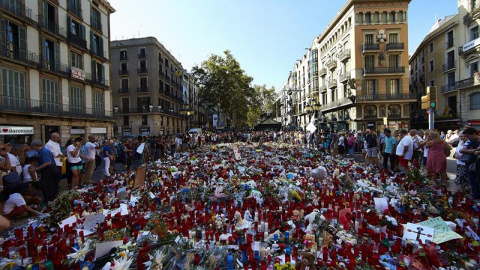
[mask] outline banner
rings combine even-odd
[[[218,115],[217,114],[213,114],[212,119],[213,117],[213,127],[216,127],[218,124]]]

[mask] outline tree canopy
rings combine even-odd
[[[193,67],[192,72],[199,88],[199,97],[203,105],[219,114],[229,117],[231,121],[231,126],[238,127],[253,126],[258,119],[261,113],[271,109],[271,104],[273,104],[274,88],[267,89],[265,85],[261,86],[251,86],[253,78],[247,75],[230,51],[226,50],[223,55],[210,55],[208,59],[204,61],[198,66]]]

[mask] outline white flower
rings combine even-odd
[[[74,253],[68,254],[67,257],[69,259],[74,259],[76,264],[79,260],[82,261],[84,260],[86,255],[90,250],[90,245],[91,241],[87,240],[81,249]]]
[[[158,269],[163,269],[163,260],[165,259],[165,255],[167,255],[162,251],[158,250],[153,256],[151,254],[150,257],[150,261],[144,263],[145,266],[147,266],[147,270]]]
[[[127,254],[125,256],[120,258],[118,261],[115,258],[114,260],[114,264],[115,264],[112,268],[112,270],[128,270],[129,268],[132,263],[133,259],[129,259]]]

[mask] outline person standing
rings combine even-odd
[[[343,131],[339,133],[338,144],[338,154],[343,157],[345,156],[346,150],[346,139]]]
[[[84,183],[87,184],[91,183],[92,177],[95,167],[95,161],[96,149],[100,149],[104,146],[96,143],[96,139],[94,135],[90,134],[88,137],[88,142],[83,146],[86,150],[85,160],[86,160],[85,164],[86,168],[85,167]]]
[[[24,152],[23,144],[14,144],[9,153],[8,151],[8,155],[10,162],[11,166],[11,170],[16,171],[20,177],[22,174],[22,167],[19,156],[23,154]]]
[[[447,179],[446,170],[447,162],[446,158],[445,149],[451,149],[450,145],[445,142],[447,141],[442,140],[437,132],[433,131],[429,133],[428,138],[429,139],[425,146],[429,148],[429,153],[427,159],[427,165],[426,167],[427,171],[431,176],[431,181],[436,181],[440,176],[441,181],[441,185],[447,187],[447,182],[446,177]]]
[[[463,132],[464,135],[468,140],[465,147],[459,152],[466,157],[462,157],[462,161],[464,161],[467,169],[468,177],[468,181],[469,181],[472,193],[472,199],[476,200],[480,200],[480,193],[479,172],[476,171],[476,165],[477,156],[474,155],[480,150],[480,137],[477,130],[472,127],[466,127]]]
[[[104,174],[107,178],[111,177],[110,170],[110,164],[113,160],[113,156],[114,154],[112,150],[112,144],[110,140],[107,140],[106,144],[104,144],[103,149],[104,170]]]
[[[384,170],[388,170],[388,161],[390,161],[390,170],[394,172],[395,164],[395,150],[394,146],[395,146],[397,142],[394,136],[392,136],[391,130],[387,129],[385,129],[383,134],[385,134],[385,138],[384,140],[385,146],[383,154],[383,168]]]
[[[368,128],[365,132],[366,136],[365,135],[365,140],[367,147],[367,155],[369,160],[369,164],[374,166],[378,166],[378,146],[379,148],[378,138],[374,132],[373,132],[369,129]]]
[[[355,153],[355,143],[356,141],[354,133],[352,132],[353,133],[349,133],[347,143],[348,148],[348,152],[349,156],[353,158]]]
[[[37,151],[39,160],[38,166],[35,171],[40,172],[42,178],[46,184],[44,190],[43,188],[44,200],[46,202],[53,201],[57,197],[59,190],[59,184],[61,177],[61,173],[56,165],[53,153],[47,148],[43,146],[43,143],[39,140],[33,140],[31,145],[33,149]]]
[[[81,137],[77,137],[76,139],[75,137],[74,143],[68,146],[67,151],[67,159],[70,165],[69,168],[72,174],[71,189],[73,189],[77,187],[80,183],[80,175],[83,168],[83,166],[81,160],[80,152],[82,145],[83,140]]]
[[[55,164],[59,170],[60,174],[62,172],[63,160],[64,156],[61,150],[60,144],[59,143],[60,139],[60,135],[57,133],[52,133],[51,136],[50,140],[45,144],[45,148],[49,150],[53,154],[54,158]]]
[[[381,131],[377,131],[377,136],[379,140],[380,148],[379,147],[380,151],[379,154],[384,153],[385,147],[385,141],[386,137],[385,132],[381,133],[379,132]]]
[[[411,159],[412,159],[413,153],[413,142],[411,137],[405,129],[400,130],[400,140],[397,145],[396,149],[396,153],[400,167],[402,168],[404,172],[408,172],[409,170],[408,166]]]
[[[463,155],[460,151],[466,147],[465,143],[466,143],[467,140],[463,133],[464,132],[459,132],[459,139],[458,144],[455,150],[455,154],[454,157],[456,158],[457,162],[457,166],[455,182],[460,188],[464,194],[466,190],[466,186],[468,185],[468,174],[465,162],[461,160],[462,155]]]

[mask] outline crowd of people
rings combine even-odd
[[[365,166],[377,167],[386,171],[407,173],[411,166],[418,167],[423,166],[432,180],[439,180],[441,185],[447,186],[447,157],[454,157],[457,161],[456,183],[462,192],[470,193],[473,199],[480,200],[480,186],[477,172],[480,168],[480,134],[475,128],[468,127],[461,131],[449,131],[445,134],[436,130],[400,130],[392,131],[384,128],[383,132],[370,130],[345,132],[320,132],[308,133],[296,131],[265,131],[213,133],[209,132],[163,136],[129,136],[119,139],[98,140],[97,136],[89,135],[86,142],[80,137],[69,139],[62,150],[59,133],[52,133],[49,141],[44,144],[39,140],[34,140],[29,144],[25,143],[5,144],[0,142],[0,190],[2,194],[0,199],[4,204],[3,215],[10,218],[23,213],[36,214],[43,201],[44,205],[56,198],[59,192],[59,183],[64,175],[68,180],[68,188],[74,189],[91,183],[94,169],[102,164],[103,173],[108,179],[115,171],[115,163],[122,161],[123,170],[129,170],[135,161],[139,165],[168,157],[195,147],[219,143],[254,142],[260,145],[266,142],[274,142],[318,149],[327,155],[346,157],[352,157],[356,154],[364,156]],[[44,194],[42,200],[35,195],[40,191]]]

